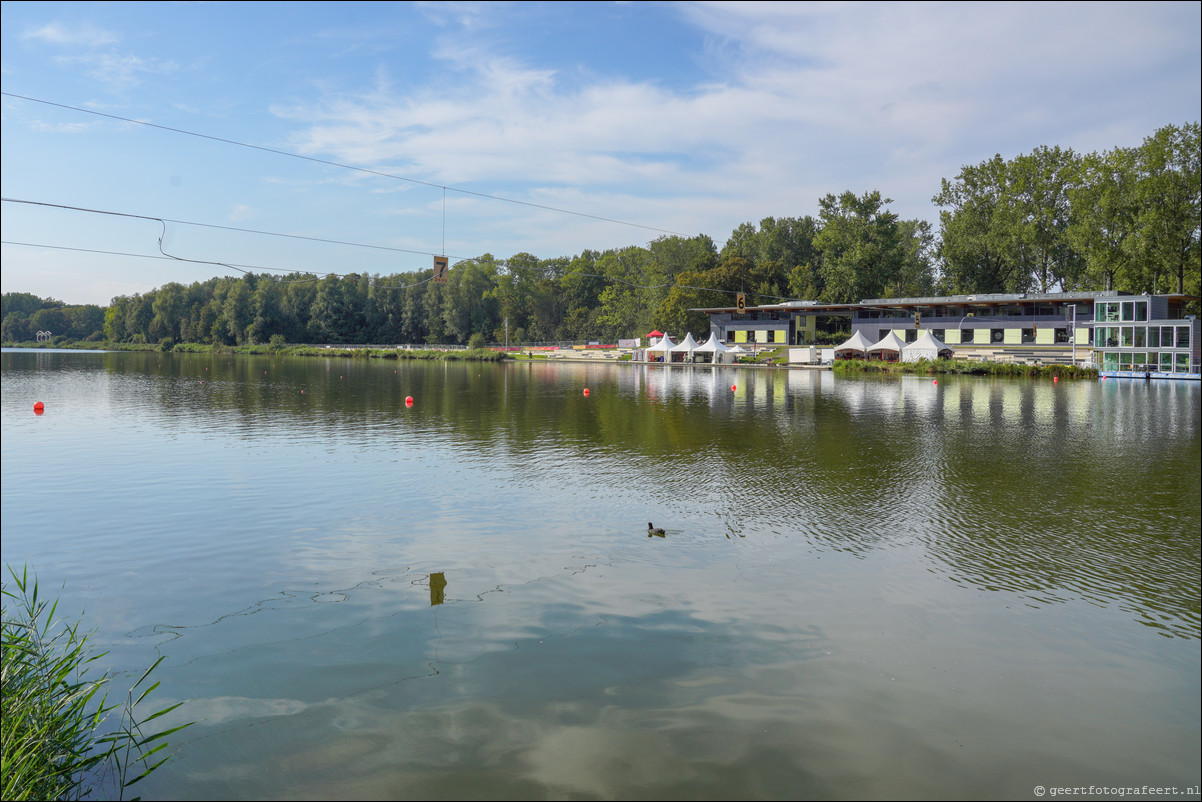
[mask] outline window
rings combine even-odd
[[[1133,328],[1128,326],[1120,327],[1120,347],[1132,347],[1134,337],[1133,336]]]
[[[1190,330],[1188,326],[1176,326],[1176,348],[1190,348]]]
[[[1134,332],[1134,347],[1141,348],[1147,347],[1146,336],[1148,330],[1144,327],[1135,327]]]
[[[990,342],[994,344],[1002,344],[1004,341],[1004,329],[990,329]]]
[[[1135,301],[1135,321],[1144,321],[1148,320],[1148,301]]]
[[[1134,302],[1129,301],[1121,303],[1122,319],[1121,317],[1122,322],[1134,321]]]
[[[1021,335],[1021,340],[1022,344],[1034,344],[1036,340],[1036,333],[1034,328],[1023,328]]]
[[[1054,331],[1054,341],[1058,344],[1067,344],[1070,340],[1070,333],[1068,328],[1056,328]]]

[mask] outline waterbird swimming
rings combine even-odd
[[[662,528],[653,527],[655,526],[650,522],[648,522],[648,537],[654,536],[658,536],[662,537],[665,536],[665,530]]]

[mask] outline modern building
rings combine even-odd
[[[1094,362],[1103,375],[1114,376],[1202,378],[1202,343],[1200,339],[1200,323],[1196,316],[1182,317],[1180,296],[1133,296],[1100,299],[1095,303],[1093,324]]]
[[[1110,291],[1106,292],[997,294],[867,300],[851,304],[829,304],[807,301],[744,308],[730,307],[697,309],[710,315],[711,335],[728,344],[756,344],[768,347],[813,344],[822,318],[826,328],[860,333],[868,343],[877,343],[891,332],[909,344],[925,329],[954,349],[957,358],[1026,362],[1040,364],[1094,364],[1141,371],[1154,363],[1157,369],[1172,366],[1172,373],[1197,373],[1200,360],[1198,320],[1181,316],[1185,302],[1198,299],[1182,295],[1133,296]]]

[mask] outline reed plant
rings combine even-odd
[[[1095,379],[1099,376],[1097,369],[1092,367],[1054,364],[1036,365],[1015,362],[975,361],[954,359],[922,360],[911,362],[890,362],[883,360],[849,360],[835,360],[833,368],[836,372],[845,373],[861,372],[876,373],[988,375],[997,376],[1043,378],[1072,378]]]
[[[126,789],[148,776],[168,759],[166,737],[189,724],[153,732],[146,730],[149,724],[179,707],[180,702],[140,718],[141,706],[160,683],[147,680],[164,658],[160,656],[131,686],[123,702],[110,702],[108,692],[114,677],[97,666],[106,653],[96,653],[92,647],[94,631],[82,631],[78,622],[70,623],[58,616],[58,601],[45,599],[25,568],[20,574],[8,567],[14,589],[4,585],[2,617],[2,791],[4,800],[55,799],[80,799],[96,793],[106,798],[123,798]]]

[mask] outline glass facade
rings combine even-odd
[[[1153,298],[1145,297],[1095,301],[1094,332],[1095,362],[1101,370],[1117,372],[1191,374],[1198,373],[1198,322],[1192,319],[1172,320],[1152,320]]]

